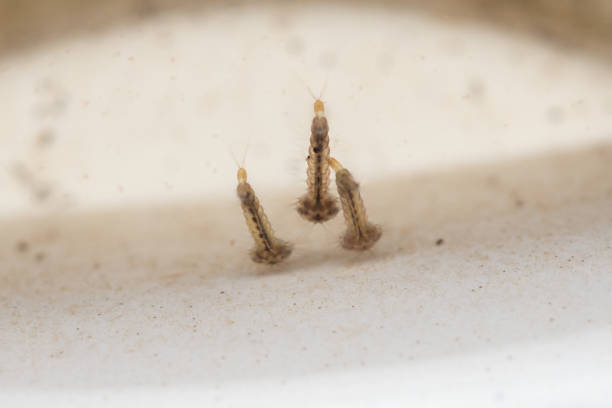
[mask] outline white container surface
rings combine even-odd
[[[312,3],[304,6],[244,6],[162,14],[142,21],[54,41],[0,58],[0,190],[0,406],[93,406],[116,405],[179,406],[212,402],[224,406],[408,406],[611,406],[612,373],[612,65],[595,57],[490,27],[444,22],[411,10]],[[332,154],[357,176],[370,219],[384,228],[380,242],[368,253],[348,253],[338,245],[344,227],[341,215],[321,227],[300,220],[293,205],[305,189],[305,166],[313,100],[306,87],[323,94],[329,121]],[[245,168],[278,235],[296,244],[288,262],[271,268],[252,263],[248,256],[250,241],[235,192],[237,169],[230,151],[240,160],[246,150]]]

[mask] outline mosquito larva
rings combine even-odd
[[[328,191],[330,179],[330,173],[328,161],[330,153],[329,146],[328,126],[323,103],[319,98],[314,103],[314,109],[315,115],[312,121],[309,154],[307,158],[307,182],[308,190],[306,194],[299,199],[297,210],[300,215],[309,221],[316,223],[322,223],[329,220],[335,216],[339,210],[336,198],[330,195]]]
[[[240,200],[243,212],[248,229],[254,240],[255,246],[251,249],[250,254],[252,260],[257,263],[274,264],[278,263],[289,257],[292,251],[292,244],[276,238],[270,223],[253,189],[247,181],[247,173],[245,169],[241,167],[237,173],[238,184],[237,189],[237,194]]]
[[[344,249],[362,251],[370,248],[378,241],[382,234],[381,228],[368,222],[364,205],[359,190],[359,185],[354,179],[351,173],[346,169],[334,158],[329,158],[329,164],[335,172],[337,189],[342,206],[347,230],[343,236],[341,242]]]

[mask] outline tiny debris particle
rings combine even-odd
[[[46,254],[43,252],[39,252],[35,254],[35,260],[38,262],[42,262],[46,258]]]
[[[224,294],[225,292],[224,291],[220,291],[220,294]]]
[[[438,246],[439,246],[443,244],[444,242],[445,241],[441,238],[437,239],[435,243],[437,247]]]
[[[28,242],[24,241],[18,241],[16,245],[16,250],[21,253],[27,252],[29,250],[29,246]]]
[[[36,143],[38,147],[43,148],[49,147],[53,144],[55,140],[55,136],[53,132],[53,131],[46,129],[40,132],[36,137]]]
[[[41,202],[46,200],[50,195],[51,194],[51,190],[47,187],[41,187],[36,190],[34,195],[37,200]]]

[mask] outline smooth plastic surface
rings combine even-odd
[[[301,8],[247,6],[189,14],[170,14],[28,50],[0,60],[0,161],[0,231],[0,401],[3,406],[36,403],[67,406],[144,403],[153,406],[210,402],[263,406],[413,404],[423,405],[602,406],[612,401],[609,385],[612,378],[612,214],[612,108],[611,67],[598,59],[486,27],[449,24],[406,10],[314,5]],[[337,242],[344,229],[342,215],[321,227],[301,221],[293,205],[305,189],[305,163],[313,102],[306,85],[317,94],[327,81],[323,97],[330,126],[332,154],[359,179],[370,219],[383,227],[383,236],[373,250],[359,254],[343,251]],[[275,268],[254,265],[247,256],[251,244],[235,193],[237,169],[229,150],[240,160],[248,145],[244,167],[278,235],[295,243],[293,256]]]

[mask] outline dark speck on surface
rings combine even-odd
[[[28,251],[29,250],[29,246],[28,242],[24,241],[18,241],[16,245],[16,248],[17,252],[23,253]]]
[[[42,148],[46,148],[52,146],[55,141],[55,135],[52,130],[48,129],[47,129],[40,131],[36,137],[36,143],[37,147]]]

